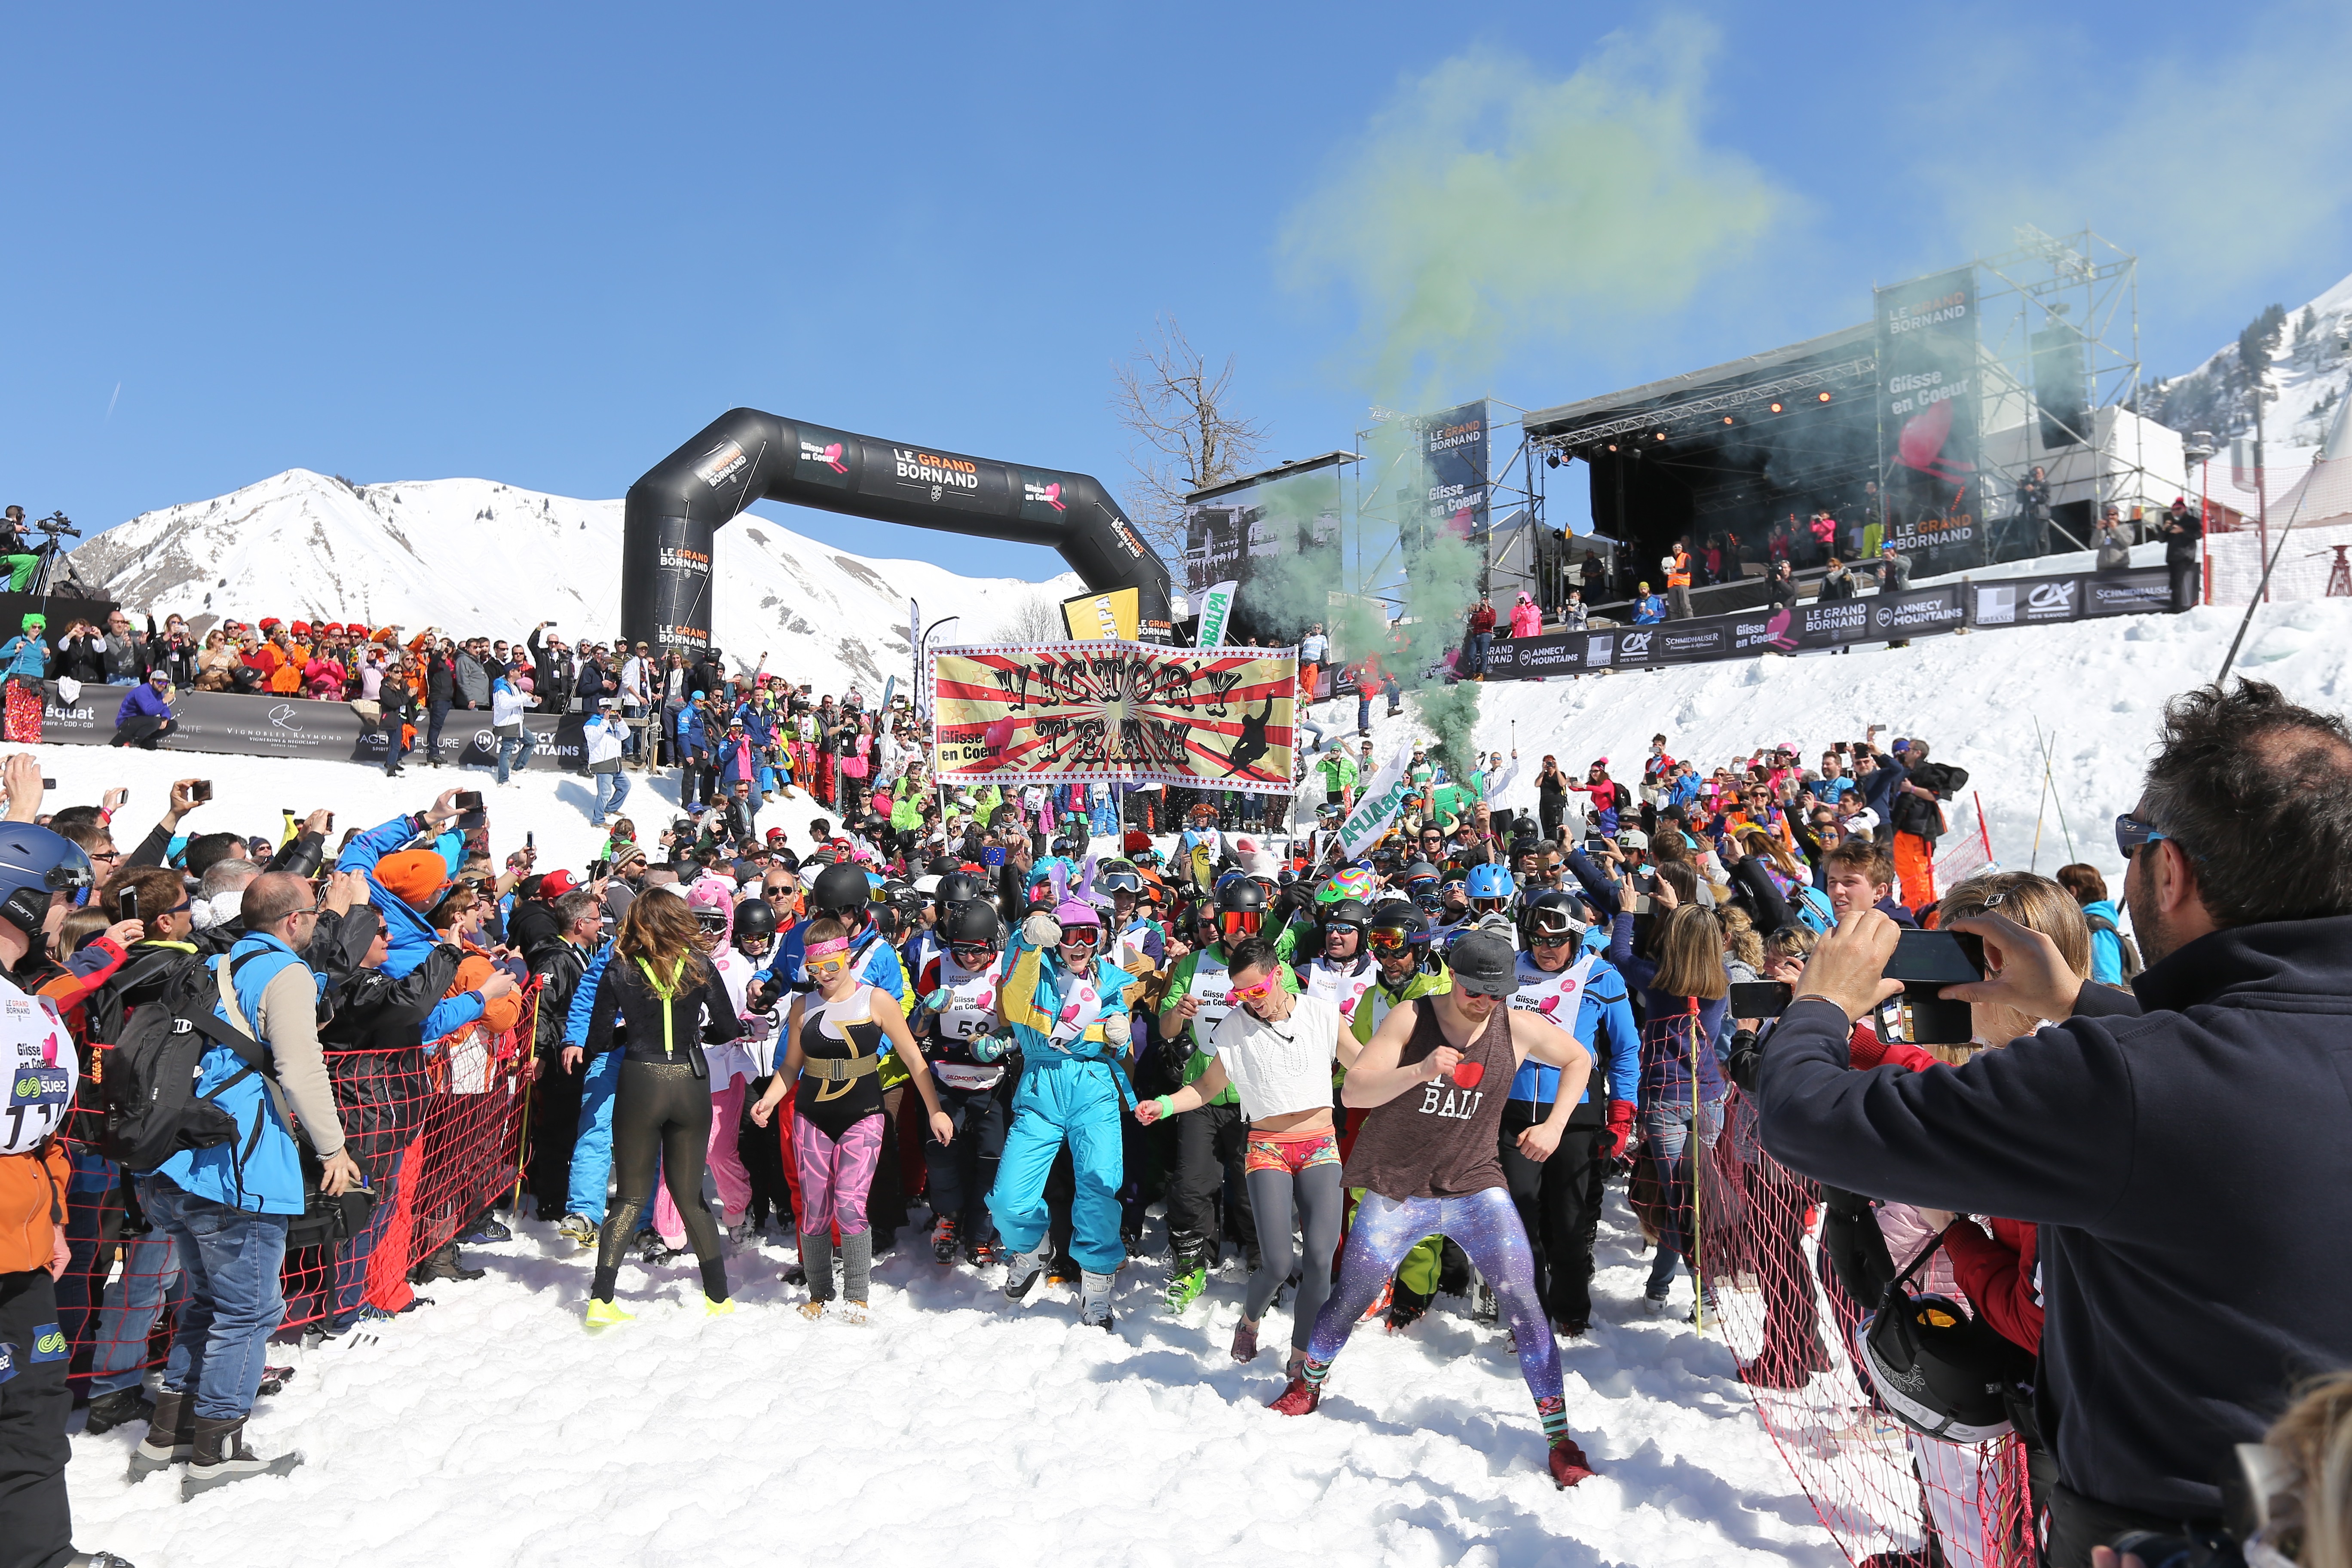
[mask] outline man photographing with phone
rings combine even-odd
[[[2137,808],[2116,822],[2133,924],[2149,963],[2129,994],[2079,980],[2050,940],[1991,911],[1951,923],[1982,940],[1988,978],[1943,989],[1945,1000],[2001,1004],[2047,1023],[2028,1041],[1936,1071],[1851,1070],[1850,1026],[1903,986],[1883,974],[1898,942],[1895,924],[1878,910],[1850,909],[1816,950],[1764,1055],[1759,1084],[1764,1145],[1793,1171],[1832,1184],[1920,1206],[2037,1223],[2045,1317],[2035,1404],[2058,1463],[2047,1560],[2062,1568],[2089,1564],[2092,1549],[2131,1529],[2186,1533],[2220,1530],[2233,1444],[2256,1443],[2302,1378],[2352,1363],[2352,1212],[2341,1199],[2352,1182],[2352,733],[2340,719],[2295,707],[2267,684],[2242,680],[2231,692],[2210,687],[2172,700]]]

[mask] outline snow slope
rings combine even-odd
[[[2352,276],[2348,276],[2305,305],[2290,310],[2262,383],[2269,398],[2263,416],[2269,446],[2268,459],[2273,468],[2294,469],[2305,466],[2320,447],[2338,405],[2352,393]],[[2253,421],[2238,345],[2233,340],[2189,373],[2153,385],[2143,401],[2152,418],[2184,434],[2202,428],[2221,438],[2252,434]],[[2303,331],[2307,315],[2312,330]]]
[[[540,619],[554,619],[566,638],[618,637],[622,501],[572,500],[469,478],[358,486],[297,468],[224,496],[142,514],[94,537],[68,558],[81,579],[137,611],[217,618],[347,620],[518,638]],[[961,612],[968,633],[984,637],[1035,593],[1057,599],[1078,591],[1074,574],[1044,584],[963,577],[922,561],[870,559],[836,551],[748,513],[719,531],[714,574],[714,635],[733,661],[748,668],[765,650],[772,668],[836,693],[854,681],[873,697],[889,674],[908,677],[908,597],[915,596],[929,620]]]
[[[70,1473],[80,1543],[173,1568],[293,1561],[446,1565],[958,1562],[1028,1568],[1041,1556],[1156,1567],[1315,1554],[1345,1563],[1832,1563],[1840,1560],[1749,1409],[1721,1335],[1641,1314],[1638,1235],[1614,1195],[1601,1234],[1594,1331],[1563,1349],[1570,1420],[1602,1474],[1563,1495],[1540,1473],[1535,1420],[1498,1329],[1471,1325],[1450,1300],[1409,1335],[1360,1334],[1336,1369],[1322,1415],[1289,1422],[1259,1408],[1278,1391],[1272,1352],[1244,1369],[1225,1356],[1242,1283],[1230,1272],[1181,1321],[1157,1311],[1165,1255],[1139,1256],[1120,1278],[1116,1335],[1078,1328],[1066,1290],[1015,1310],[982,1276],[901,1251],[878,1268],[876,1324],[864,1331],[798,1319],[774,1244],[733,1260],[743,1306],[732,1320],[694,1317],[691,1265],[623,1269],[622,1300],[642,1321],[593,1341],[578,1327],[589,1264],[534,1222],[504,1246],[474,1250],[489,1279],[430,1289],[439,1304],[397,1321],[383,1346],[306,1360],[288,1392],[258,1407],[256,1441],[305,1448],[311,1462],[291,1479],[248,1482],[184,1507],[167,1482],[121,1479],[132,1432],[79,1440]],[[2032,723],[2049,738],[2057,803],[2042,827],[2041,868],[2079,857],[2119,877],[2107,819],[2131,804],[2163,698],[2210,678],[2235,627],[2234,612],[2205,611],[1925,640],[1912,647],[1484,689],[1480,744],[1522,753],[1513,804],[1532,806],[1535,766],[1547,750],[1577,769],[1599,754],[1631,774],[1654,731],[1707,765],[1781,741],[1813,752],[1875,721],[1937,742],[1937,757],[1969,767],[2004,864],[2029,862],[2043,766]],[[477,773],[418,770],[401,781],[341,764],[129,753],[52,744],[40,750],[59,804],[93,800],[111,782],[133,787],[119,837],[135,842],[175,775],[215,778],[218,797],[190,826],[270,831],[279,807],[333,804],[343,824],[378,822]],[[2240,667],[2328,711],[2352,695],[2352,605],[2326,600],[2259,611]],[[584,825],[585,785],[540,774],[490,797],[499,851],[535,829],[546,865],[582,866],[601,838]],[[675,785],[664,780],[629,802],[641,826],[667,817]],[[1374,731],[1383,752],[1414,733],[1412,707]],[[805,846],[806,802],[766,811]],[[1265,1339],[1282,1342],[1288,1313],[1277,1308]]]

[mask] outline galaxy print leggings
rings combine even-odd
[[[1561,1407],[1562,1374],[1557,1344],[1535,1288],[1531,1250],[1507,1188],[1499,1186],[1456,1197],[1394,1200],[1367,1191],[1358,1206],[1346,1244],[1339,1283],[1316,1317],[1304,1376],[1318,1385],[1357,1324],[1412,1248],[1424,1237],[1442,1234],[1457,1243],[1496,1293],[1513,1333],[1523,1376],[1540,1410],[1549,1415]]]

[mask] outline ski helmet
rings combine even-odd
[[[92,869],[87,855],[71,841],[47,828],[11,822],[0,825],[0,917],[17,926],[30,939],[39,939],[47,917],[53,891],[89,889],[93,884]]]
[[[764,899],[752,898],[738,905],[733,912],[732,940],[738,950],[751,957],[763,956],[772,951],[779,926],[776,911]]]
[[[1097,889],[1106,894],[1125,891],[1139,894],[1143,888],[1142,879],[1135,867],[1124,859],[1103,861],[1097,869],[1093,884]]]
[[[699,880],[688,889],[687,900],[704,934],[724,941],[730,932],[733,910],[731,900],[724,888],[716,880]]]
[[[1428,917],[1416,904],[1402,899],[1384,900],[1370,910],[1366,942],[1376,954],[1412,947],[1426,947],[1431,939],[1431,928]]]
[[[1335,871],[1322,883],[1317,893],[1318,901],[1328,904],[1346,900],[1362,901],[1370,899],[1376,890],[1376,879],[1370,868],[1363,866],[1349,866]]]
[[[2033,1359],[1958,1303],[1940,1294],[1911,1295],[1904,1287],[1942,1244],[1940,1237],[1909,1263],[1889,1288],[1876,1312],[1853,1328],[1854,1345],[1880,1397],[1897,1418],[1925,1436],[1948,1443],[1972,1446],[2011,1431],[2005,1393],[2032,1380]]]
[[[950,910],[967,902],[985,898],[985,889],[980,879],[960,870],[952,870],[940,877],[936,891],[938,900],[943,910]]]
[[[1581,905],[1572,895],[1555,889],[1535,893],[1521,911],[1518,929],[1523,946],[1529,949],[1564,940],[1571,944],[1580,940],[1589,927]]]
[[[1213,916],[1220,938],[1233,938],[1256,934],[1263,925],[1269,898],[1265,889],[1251,878],[1234,874],[1217,888]]]
[[[1335,929],[1353,929],[1358,934],[1360,953],[1370,913],[1360,900],[1347,898],[1322,906],[1318,922],[1318,947],[1328,951],[1330,935]]]
[[[1003,923],[992,905],[982,900],[973,900],[954,906],[947,911],[942,921],[946,942],[950,949],[985,947],[992,952],[1002,951],[1005,934]]]
[[[1516,883],[1508,868],[1499,864],[1484,863],[1469,868],[1465,889],[1474,909],[1485,913],[1501,910],[1517,892]]]
[[[872,893],[866,872],[853,864],[835,863],[817,875],[809,893],[808,906],[812,912],[863,921]]]

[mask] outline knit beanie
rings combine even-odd
[[[449,879],[446,860],[436,850],[413,848],[383,857],[377,864],[373,873],[378,883],[413,908],[423,910],[430,905],[440,888]]]

